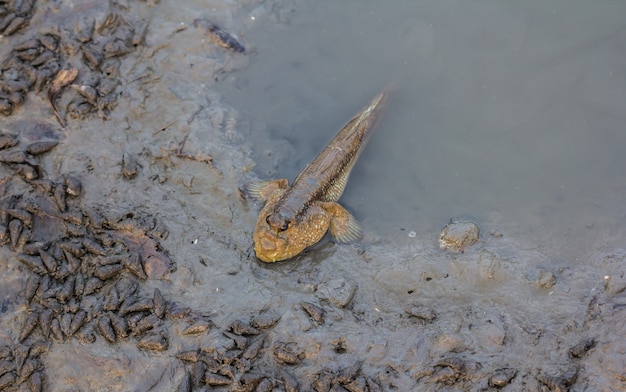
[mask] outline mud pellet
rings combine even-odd
[[[110,343],[115,343],[117,339],[116,340],[116,335],[111,323],[111,319],[107,316],[99,317],[97,324],[98,330],[103,337]]]
[[[204,378],[204,374],[205,374],[207,370],[207,365],[203,362],[199,361],[195,363],[194,364],[191,370],[191,377],[194,387],[198,388],[202,385]]]
[[[93,228],[100,229],[104,225],[105,221],[104,217],[95,209],[91,208],[84,208],[82,213],[86,216],[89,223]]]
[[[283,382],[284,387],[286,392],[298,392],[299,390],[299,384],[296,378],[291,373],[286,370],[281,368],[280,371],[280,376]]]
[[[369,391],[366,380],[363,376],[358,376],[356,379],[348,384],[344,385],[344,388],[350,392],[367,392]]]
[[[488,378],[488,385],[491,387],[501,388],[505,386],[510,383],[512,379],[516,376],[517,370],[510,368],[502,368],[497,370]]]
[[[26,152],[32,155],[37,155],[42,154],[49,151],[58,145],[58,141],[40,141],[29,144],[26,148]]]
[[[239,382],[242,386],[246,387],[246,390],[253,388],[259,384],[264,377],[264,376],[256,373],[250,372],[246,372],[239,377]]]
[[[150,335],[144,337],[137,343],[137,347],[141,349],[160,352],[168,349],[168,341],[166,337],[160,334]]]
[[[15,366],[15,365],[14,361],[10,360],[4,360],[0,361],[0,375],[3,375],[10,371],[14,370]]]
[[[84,325],[87,320],[87,316],[88,316],[87,312],[83,310],[79,310],[73,318],[69,328],[69,336],[73,335]]]
[[[21,220],[17,219],[12,219],[9,223],[9,235],[11,240],[11,244],[13,248],[16,248],[24,226]]]
[[[87,232],[84,226],[72,224],[73,223],[68,223],[66,226],[68,235],[72,236],[73,237],[82,237],[87,235]]]
[[[103,305],[103,310],[112,311],[114,311],[118,309],[120,303],[119,296],[117,289],[114,286],[105,297]]]
[[[122,174],[126,179],[130,180],[135,178],[138,174],[139,168],[137,162],[134,157],[128,154],[124,154],[122,160]]]
[[[75,242],[60,242],[59,246],[66,254],[66,258],[68,253],[76,257],[81,257],[85,254],[85,250],[82,245],[81,243]]]
[[[176,354],[176,358],[183,361],[195,363],[199,361],[200,357],[200,353],[199,350],[188,350],[190,351],[186,351]]]
[[[72,315],[68,313],[66,313],[62,315],[60,320],[59,320],[61,328],[61,330],[65,336],[69,337],[70,335],[71,337],[70,331],[72,320]]]
[[[25,18],[21,17],[15,17],[4,30],[2,33],[5,37],[11,35],[16,32],[27,24],[27,20]]]
[[[160,323],[160,319],[154,315],[150,315],[143,318],[139,321],[133,330],[133,335],[139,335],[149,330],[157,327]]]
[[[43,294],[41,297],[43,299],[50,299],[55,298],[62,288],[61,286],[53,286],[45,292]]]
[[[210,326],[208,322],[202,320],[194,323],[186,328],[182,331],[182,335],[197,335],[206,332],[209,328]]]
[[[39,313],[35,312],[31,312],[27,317],[22,327],[19,339],[20,342],[24,341],[33,331],[38,324],[39,320]]]
[[[88,101],[87,102],[91,104],[91,105],[95,105],[96,103],[97,98],[98,98],[96,89],[94,87],[87,85],[72,85],[72,88]]]
[[[83,247],[90,253],[102,256],[106,256],[106,252],[104,248],[93,240],[89,238],[84,238],[82,242]]]
[[[3,360],[12,358],[13,354],[13,351],[11,347],[7,346],[0,346],[0,360]]]
[[[58,266],[58,262],[47,252],[43,250],[39,250],[39,255],[44,265],[48,271],[49,273],[53,273],[57,270]]]
[[[31,231],[28,227],[24,227],[20,236],[18,239],[16,246],[16,250],[21,248],[27,243],[31,240]]]
[[[569,349],[568,353],[571,358],[582,358],[587,352],[595,347],[596,343],[594,339],[583,339],[576,345]]]
[[[133,254],[124,260],[124,264],[127,270],[137,277],[143,280],[148,279],[143,266],[138,256]]]
[[[250,344],[245,350],[241,356],[245,359],[252,359],[257,357],[264,344],[264,339],[261,337],[259,337]]]
[[[75,276],[74,291],[74,295],[78,297],[80,297],[83,295],[86,283],[84,277],[81,273],[77,273]]]
[[[222,375],[216,374],[210,372],[206,372],[204,378],[206,384],[212,386],[223,386],[231,384],[233,382],[232,379]]]
[[[256,392],[270,392],[274,389],[274,385],[272,381],[268,378],[264,378],[258,385],[256,389]]]
[[[25,152],[17,150],[11,151],[0,151],[0,162],[9,163],[23,163],[29,161],[31,157]]]
[[[329,392],[332,386],[332,377],[328,374],[326,373],[322,373],[317,375],[316,380],[313,382],[312,387],[315,392]]]
[[[44,293],[50,288],[51,282],[51,277],[47,275],[43,275],[41,278],[40,282],[35,294],[35,298],[43,298]]]
[[[50,243],[46,241],[39,241],[35,242],[32,242],[25,245],[22,250],[23,253],[29,255],[38,255],[41,250],[45,250],[49,247]]]
[[[36,372],[35,372],[28,378],[27,383],[27,387],[29,391],[30,392],[39,392],[43,391],[43,377],[42,372],[38,371]]]
[[[280,319],[280,314],[272,312],[265,312],[254,316],[251,322],[251,325],[256,328],[264,330],[269,328],[276,324]]]
[[[227,329],[231,332],[240,335],[258,335],[261,331],[240,320],[236,320],[231,323]]]
[[[131,298],[127,298],[121,306],[119,310],[119,315],[124,316],[131,313],[147,311],[151,311],[153,307],[152,299],[145,299],[135,300]]]
[[[29,351],[30,351],[30,347],[25,345],[19,344],[15,346],[13,351],[15,364],[17,369],[21,368],[28,357]]]
[[[89,295],[96,292],[97,291],[104,286],[102,281],[96,277],[91,278],[85,282],[85,286],[83,292],[84,295]]]
[[[66,193],[62,186],[58,184],[54,187],[53,194],[53,198],[58,208],[61,212],[65,212],[67,208],[66,201]]]
[[[362,367],[363,361],[356,361],[355,363],[341,370],[337,376],[336,381],[343,384],[347,384],[355,380],[359,373]]]
[[[55,339],[59,341],[63,341],[64,339],[64,335],[61,328],[60,321],[56,318],[54,318],[51,323],[50,326],[50,331],[52,335]]]
[[[104,281],[112,278],[124,269],[124,266],[121,264],[115,264],[111,265],[101,266],[96,268],[94,272],[94,276]]]
[[[0,245],[4,245],[9,243],[11,242],[10,237],[8,230],[8,228],[4,225],[0,225]]]
[[[19,255],[18,260],[28,267],[34,272],[41,275],[47,274],[48,271],[44,265],[40,257],[38,256]]]
[[[129,329],[127,321],[123,318],[114,313],[108,313],[109,317],[111,321],[111,324],[115,332],[116,336],[120,338],[124,338],[128,337],[128,331]]]
[[[274,356],[279,362],[284,363],[290,365],[296,365],[300,363],[300,359],[297,354],[288,350],[282,346],[277,346],[274,350]]]
[[[80,180],[76,177],[71,175],[66,175],[65,178],[65,189],[68,195],[73,197],[77,197],[81,195],[82,191],[82,184]]]
[[[74,287],[75,279],[74,277],[68,277],[62,287],[62,289],[57,293],[56,298],[60,301],[64,303],[68,301],[73,295],[74,291]]]
[[[14,384],[17,378],[17,377],[14,372],[9,372],[7,373],[6,373],[0,377],[0,390],[2,390]]]
[[[8,209],[5,211],[9,214],[8,215],[14,218],[21,220],[23,224],[27,226],[31,226],[32,224],[32,214],[29,212],[25,210],[21,209]]]
[[[83,56],[88,66],[92,69],[96,69],[101,63],[103,59],[103,58],[100,52],[99,52],[94,48],[84,47],[82,50]]]
[[[306,313],[315,321],[318,323],[322,324],[324,321],[324,312],[322,308],[318,306],[308,302],[304,301],[301,301],[301,306]]]
[[[18,144],[19,140],[18,140],[17,136],[13,135],[3,134],[1,135],[0,136],[0,149],[4,149],[7,148],[12,147]]]
[[[39,286],[41,280],[40,276],[36,275],[31,275],[27,280],[25,286],[24,293],[24,297],[27,303],[31,302]]]
[[[46,354],[49,350],[51,345],[49,342],[45,341],[35,341],[37,342],[33,342],[31,346],[28,354],[30,358],[37,358],[43,354]]]
[[[42,334],[46,337],[49,335],[50,331],[51,323],[53,315],[53,311],[50,309],[45,309],[40,313],[39,318],[39,326]]]
[[[219,359],[220,359],[222,363],[229,365],[233,363],[238,359],[241,354],[241,350],[227,350],[221,355]]]
[[[200,361],[202,361],[207,367],[210,371],[216,373],[222,365],[215,359],[211,356],[201,353],[200,357]]]
[[[56,51],[58,43],[58,39],[51,35],[47,34],[39,37],[39,42],[45,47],[49,50],[54,51],[52,52]]]
[[[30,181],[37,179],[39,177],[39,173],[37,169],[34,167],[30,165],[26,164],[21,164],[23,165],[16,165],[17,171],[18,174],[22,176],[25,180]]]
[[[154,315],[160,318],[163,318],[165,314],[166,308],[166,304],[164,299],[159,289],[155,287],[153,298],[153,311]]]
[[[26,381],[34,372],[40,365],[39,361],[33,358],[28,358],[20,369],[19,372],[19,378],[17,379],[17,383],[20,384]]]
[[[77,335],[79,339],[82,343],[93,343],[96,341],[96,337],[94,333],[90,330],[85,331],[85,330],[81,331]]]
[[[237,348],[244,349],[246,348],[248,343],[248,339],[243,336],[234,334],[230,332],[226,331],[223,331],[223,335],[230,339],[234,341]]]

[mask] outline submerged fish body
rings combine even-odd
[[[339,131],[326,147],[312,162],[307,165],[290,186],[286,179],[263,181],[251,184],[247,188],[250,195],[259,200],[266,201],[259,215],[253,236],[255,252],[258,258],[265,262],[274,262],[294,257],[308,247],[320,241],[328,230],[336,241],[344,243],[353,241],[361,237],[361,228],[355,218],[337,202],[344,191],[351,169],[366,144],[375,124],[377,118],[389,95],[384,90],[375,97]]]

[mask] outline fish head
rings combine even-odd
[[[263,262],[276,262],[294,257],[308,247],[313,245],[320,241],[330,226],[330,216],[325,210],[315,205],[311,206],[299,217],[286,222],[286,226],[282,225],[283,220],[279,217],[274,217],[271,203],[267,203],[260,214],[254,232],[254,247],[256,255]],[[276,221],[279,225],[275,225]]]

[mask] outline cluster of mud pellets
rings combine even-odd
[[[278,342],[264,349],[266,338],[264,331],[274,325],[281,318],[269,311],[255,316],[249,323],[238,320],[233,321],[222,333],[228,339],[228,343],[218,349],[214,347],[200,348],[179,353],[176,357],[188,364],[188,370],[179,391],[189,392],[203,389],[207,386],[211,388],[228,387],[228,390],[267,392],[278,390],[289,392],[300,391],[302,386],[295,376],[288,370],[289,366],[300,364],[303,354],[297,350],[297,345],[282,342]],[[345,391],[354,392],[383,391],[376,381],[361,374],[362,361],[357,361],[352,365],[337,371],[325,369],[313,376],[314,382],[310,387],[316,392]],[[262,352],[269,352],[277,366],[272,366],[270,370],[263,371],[263,363],[268,359],[263,357]]]
[[[0,162],[14,173],[3,181],[3,196],[0,202],[0,245],[11,247],[16,252],[16,257],[30,274],[23,289],[22,297],[27,310],[20,333],[0,348],[0,390],[26,383],[30,391],[44,390],[45,381],[39,357],[46,353],[51,343],[76,338],[86,343],[95,342],[97,333],[112,344],[122,339],[135,339],[138,348],[160,352],[168,348],[168,333],[162,326],[167,303],[157,288],[150,296],[143,296],[139,290],[142,281],[148,278],[147,269],[151,273],[160,274],[171,271],[173,265],[156,241],[168,235],[166,231],[149,218],[143,219],[133,212],[127,212],[114,218],[104,218],[96,209],[80,207],[82,188],[80,180],[69,173],[56,180],[47,179],[37,157],[57,146],[56,140],[40,140],[21,146],[19,134],[0,134]],[[139,251],[147,243],[149,251]],[[16,262],[12,258],[4,262]]]
[[[68,31],[57,26],[44,28],[29,39],[24,40],[13,47],[9,56],[0,65],[0,114],[8,116],[21,106],[30,92],[40,93],[43,89],[48,89],[48,98],[62,125],[64,124],[63,116],[56,113],[55,101],[61,91],[54,91],[53,82],[64,69],[74,69],[78,78],[69,80],[67,84],[73,82],[66,101],[65,111],[69,117],[80,119],[97,112],[102,117],[106,117],[118,100],[117,88],[120,83],[120,59],[133,51],[143,43],[146,26],[137,21],[127,21],[119,12],[111,12],[101,21],[79,17],[73,29]],[[10,34],[18,30],[14,26],[16,20],[23,20],[20,27],[26,23],[26,9],[30,12],[33,1],[24,1],[16,12],[11,5],[3,5],[0,1],[0,18],[5,19],[0,24],[0,32],[5,24],[4,35],[10,27]]]

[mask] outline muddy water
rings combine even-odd
[[[390,81],[397,80],[399,85],[384,121],[355,170],[344,200],[374,234],[387,239],[402,236],[411,230],[432,240],[449,218],[460,215],[496,225],[511,235],[521,236],[552,256],[569,259],[574,264],[587,259],[590,247],[623,223],[624,205],[623,181],[625,174],[623,148],[626,142],[621,105],[624,97],[623,44],[626,28],[623,22],[624,4],[609,2],[592,5],[585,1],[519,2],[496,4],[490,1],[458,2],[403,1],[393,3],[349,1],[298,5],[288,28],[264,29],[254,37],[258,50],[249,68],[238,78],[240,91],[225,92],[252,123],[251,138],[258,137],[261,144],[267,131],[276,143],[255,148],[259,175],[293,177],[360,106]]]
[[[20,143],[3,151],[23,151],[30,142],[54,136],[59,145],[27,162],[1,164],[3,225],[25,227],[19,237],[5,230],[0,260],[2,386],[8,390],[182,390],[290,391],[465,390],[622,390],[626,381],[625,331],[626,253],[623,244],[623,199],[619,97],[621,32],[619,3],[587,6],[580,2],[494,4],[488,3],[395,2],[393,7],[371,2],[316,3],[295,1],[235,2],[54,2],[36,7],[29,26],[3,39],[0,55],[10,58],[14,47],[48,30],[46,15],[57,15],[63,44],[58,58],[80,68],[76,85],[89,85],[101,70],[71,50],[77,21],[94,21],[99,27],[111,11],[126,21],[101,28],[87,47],[98,48],[123,36],[130,25],[147,23],[146,39],[129,52],[118,56],[119,73],[108,76],[119,83],[107,104],[67,120],[67,128],[60,128],[43,92],[28,90],[23,105],[2,119],[2,133],[17,134]],[[354,173],[343,201],[365,225],[365,238],[360,244],[341,246],[325,241],[291,261],[267,265],[253,258],[250,235],[260,206],[239,197],[238,186],[252,178],[293,177],[362,105],[393,78],[400,80],[386,115]],[[480,241],[460,254],[438,249],[438,231],[454,216],[471,217],[483,229]],[[238,35],[246,50],[245,55],[219,47],[192,21],[203,17]],[[80,97],[67,88],[57,102],[63,116]],[[68,177],[80,179],[82,192],[68,192]],[[37,267],[49,255],[55,257],[59,268]],[[23,173],[28,166],[41,168],[37,182]],[[35,239],[44,236],[51,242],[33,253]],[[42,284],[28,300],[26,287],[35,280]],[[111,331],[110,320],[122,320],[128,327]],[[61,244],[80,256],[60,252]],[[32,220],[20,210],[32,210]]]

